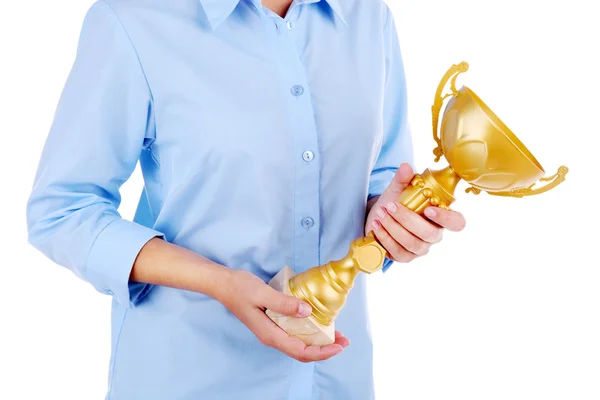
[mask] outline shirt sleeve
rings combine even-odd
[[[151,286],[130,282],[129,278],[132,267],[139,251],[153,237],[165,238],[163,234],[147,227],[122,219],[117,210],[121,201],[119,189],[133,172],[146,142],[153,135],[152,97],[134,48],[118,19],[107,3],[98,0],[89,10],[85,17],[81,31],[75,60],[60,98],[48,136],[42,152],[31,195],[27,203],[28,242],[58,264],[64,266],[95,287],[99,292],[113,296],[122,306],[131,307]]]
[[[383,109],[383,142],[380,152],[370,176],[369,189],[369,199],[381,195],[389,185],[398,168],[403,163],[408,161],[414,169],[413,143],[407,115],[407,92],[404,66],[394,18],[388,7],[386,6],[387,17],[384,30],[385,56],[385,85]],[[392,260],[386,259],[383,268],[384,273],[391,266]]]
[[[388,186],[400,165],[404,162],[409,162],[414,168],[413,149],[413,144],[407,116],[407,92],[404,66],[394,19],[390,9],[386,7],[387,18],[384,30],[385,58],[385,81],[383,111],[383,140],[380,152],[370,176],[369,189],[369,198],[381,195]]]

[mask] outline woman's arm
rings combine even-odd
[[[414,175],[413,165],[414,161],[412,139],[408,121],[406,80],[401,52],[394,18],[390,10],[386,6],[387,18],[384,34],[386,53],[386,83],[384,101],[384,142],[371,177],[365,232],[373,231],[376,237],[385,248],[389,255],[384,264],[383,270],[388,269],[393,260],[400,262],[409,262],[428,253],[431,246],[441,240],[443,231],[442,227],[452,231],[458,231],[464,229],[465,221],[461,214],[432,207],[425,210],[427,219],[420,216],[396,202],[401,193],[410,183]]]
[[[187,290],[205,294],[213,298],[222,298],[223,287],[232,282],[234,271],[207,259],[187,249],[175,245],[158,238],[153,238],[141,250],[134,263],[131,273],[130,280],[134,282],[163,286]]]
[[[112,296],[121,308],[138,307],[154,284],[203,293],[218,300],[243,322],[262,342],[302,361],[324,360],[341,351],[347,340],[341,337],[336,344],[323,347],[307,347],[301,341],[291,338],[263,313],[266,308],[285,315],[303,317],[311,313],[310,307],[296,298],[277,292],[256,276],[244,271],[236,271],[213,262],[191,251],[170,243],[162,232],[121,218],[118,209],[120,202],[120,188],[134,170],[141,154],[154,139],[154,104],[152,94],[133,44],[111,8],[106,2],[96,2],[85,18],[75,61],[62,94],[51,129],[44,147],[27,207],[28,238],[30,243],[56,263],[67,268],[102,293]]]
[[[340,334],[336,332],[336,344],[321,347],[304,345],[300,340],[290,337],[269,319],[263,311],[267,309],[286,315],[300,318],[309,316],[312,311],[309,305],[292,296],[288,296],[274,290],[257,277],[246,271],[232,270],[211,261],[191,251],[166,242],[155,237],[143,247],[134,264],[130,280],[142,283],[172,287],[202,293],[214,298],[223,304],[251,330],[263,344],[277,349],[291,357],[303,362],[325,360],[341,352],[350,342]]]

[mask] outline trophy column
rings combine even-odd
[[[448,210],[450,205],[455,199],[453,195],[456,187],[461,178],[456,174],[452,168],[449,166],[441,170],[435,170],[427,169],[421,174],[416,174],[410,184],[400,195],[398,202],[418,214],[422,214],[425,208],[429,206],[436,206]]]
[[[301,319],[286,316],[267,310],[267,314],[271,319],[291,336],[299,339],[308,345],[323,345],[335,343],[335,331],[334,322],[345,303],[348,294],[353,287],[355,278],[361,272],[372,273],[382,268],[386,256],[386,252],[382,245],[371,234],[353,241],[346,256],[339,260],[330,262],[320,267],[314,267],[301,274],[297,275],[287,266],[274,277],[269,283],[271,287],[286,294],[294,296],[310,304],[313,310],[312,315]]]

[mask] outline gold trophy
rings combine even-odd
[[[535,195],[548,191],[563,182],[569,169],[562,165],[556,174],[546,178],[542,166],[525,146],[472,90],[464,86],[460,90],[456,90],[456,80],[459,74],[468,71],[468,64],[464,62],[451,66],[438,85],[432,110],[433,136],[437,146],[434,150],[435,163],[444,155],[450,165],[440,170],[427,169],[421,174],[416,174],[408,187],[400,195],[398,202],[420,215],[428,205],[448,209],[454,201],[455,188],[461,179],[471,185],[465,192],[478,194],[482,191],[495,196],[521,197]],[[313,312],[309,318],[298,321],[266,311],[268,315],[284,330],[308,344],[322,345],[334,342],[334,321],[341,310],[358,274],[362,272],[370,274],[382,268],[387,252],[370,231],[367,236],[357,239],[351,243],[349,252],[343,259],[313,268],[296,275],[287,267],[270,282],[277,289],[302,299],[312,306]],[[447,97],[451,97],[446,106],[439,125],[440,112]],[[443,95],[444,88],[449,81],[451,93]],[[536,187],[538,181],[543,183]]]

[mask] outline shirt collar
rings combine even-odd
[[[339,0],[326,0],[326,1],[337,16],[346,27],[347,23],[344,17],[344,14],[341,6],[339,2]]]
[[[199,0],[209,22],[212,28],[215,29],[225,20],[230,16],[241,0]],[[345,20],[339,0],[323,0],[326,1],[334,12],[343,23],[347,25],[346,20]],[[308,0],[307,3],[315,1]]]

